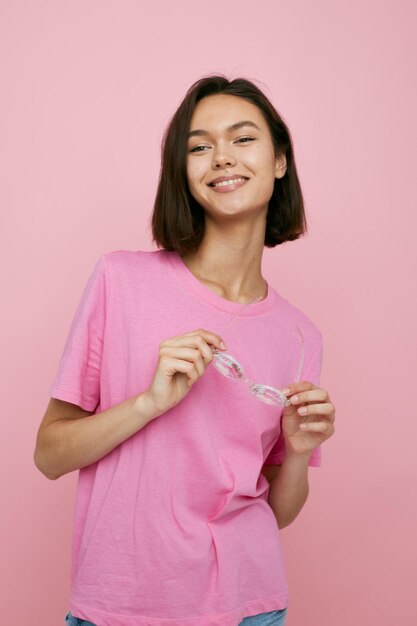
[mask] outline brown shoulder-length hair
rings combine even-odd
[[[152,237],[157,246],[169,251],[177,250],[181,256],[197,250],[204,234],[205,221],[204,210],[190,193],[186,173],[187,139],[193,112],[198,102],[206,96],[224,94],[241,97],[259,108],[269,127],[277,156],[284,153],[286,157],[287,168],[284,177],[275,180],[273,193],[268,205],[267,220],[265,236],[265,246],[272,248],[287,241],[295,240],[307,231],[307,227],[302,193],[296,169],[291,135],[283,119],[260,89],[247,79],[239,78],[229,81],[224,75],[210,75],[197,80],[188,90],[185,97],[173,116],[163,136],[161,154],[161,169],[151,221]]]

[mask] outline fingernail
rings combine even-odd
[[[221,349],[226,349],[226,346],[224,342],[222,341],[221,340],[220,345]]]
[[[293,395],[295,396],[292,396],[290,400],[291,400],[291,403],[296,404],[299,400],[299,399],[298,395]]]
[[[282,392],[284,395],[288,395],[290,393],[290,389],[288,388],[284,388],[283,390],[282,388]]]

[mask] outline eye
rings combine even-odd
[[[203,151],[202,149],[206,148],[209,146],[204,146],[198,145],[200,146],[196,146],[190,149],[190,152],[199,152]]]
[[[254,138],[250,137],[242,137],[238,139],[237,142],[243,142],[250,141],[254,141]]]

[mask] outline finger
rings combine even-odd
[[[182,360],[193,364],[199,376],[203,375],[207,366],[209,365],[209,361],[205,362],[200,352],[196,350],[185,348],[173,348],[165,347],[162,352],[162,357],[167,356],[178,360]]]
[[[302,406],[297,409],[297,413],[302,417],[313,416],[326,416],[331,422],[335,422],[335,409],[333,403],[323,403],[319,404],[311,404]]]
[[[307,421],[300,424],[299,428],[305,431],[312,432],[322,433],[327,434],[333,434],[334,430],[335,430],[333,425],[327,421],[313,422],[307,422]]]
[[[285,395],[289,397],[294,394],[308,390],[317,388],[318,387],[309,381],[298,381],[300,382],[290,384],[281,390]]]
[[[211,362],[213,358],[213,353],[210,347],[207,343],[205,339],[200,335],[182,335],[184,336],[175,337],[162,343],[160,347],[161,349],[166,347],[178,349],[186,347],[189,348],[193,348],[199,350],[204,357],[207,362]]]
[[[198,329],[184,334],[183,337],[194,336],[201,336],[205,340],[207,344],[212,345],[217,348],[224,350],[226,349],[226,345],[224,341],[221,336],[215,333],[208,331],[204,329]]]
[[[195,382],[199,378],[199,374],[193,362],[183,360],[174,358],[167,355],[164,355],[161,360],[161,365],[163,370],[165,370],[168,375],[172,376],[178,372],[181,373],[186,374],[190,381]]]
[[[160,355],[168,355],[177,358],[183,359],[189,361],[196,363],[194,364],[200,363],[204,371],[205,367],[212,361],[214,357],[210,349],[206,346],[201,351],[197,348],[179,347],[168,346],[164,346],[160,351]]]
[[[294,405],[310,402],[326,402],[330,401],[327,390],[321,388],[315,387],[316,388],[306,391],[301,391],[296,393],[289,398],[290,403]]]

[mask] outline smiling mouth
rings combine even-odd
[[[216,183],[210,183],[209,186],[213,188],[231,187],[236,185],[239,184],[239,185],[249,179],[242,177],[238,177],[240,178],[236,178],[223,181]]]

